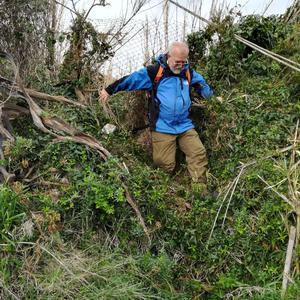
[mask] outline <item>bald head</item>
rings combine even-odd
[[[180,74],[182,70],[183,70],[185,65],[189,61],[187,61],[189,53],[189,49],[187,44],[183,42],[173,42],[169,47],[167,56],[168,58],[167,62],[171,70],[174,74]]]
[[[187,58],[189,53],[189,48],[187,44],[184,42],[180,42],[176,41],[170,44],[168,49],[168,53],[172,55],[175,51],[176,54],[185,55],[186,55]]]

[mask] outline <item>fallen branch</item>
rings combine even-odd
[[[15,177],[15,174],[9,173],[7,171],[4,167],[0,166],[0,172],[2,175],[4,179],[4,182],[7,183],[12,183],[10,182],[14,181]]]
[[[55,96],[40,92],[36,91],[32,89],[27,89],[26,87],[26,92],[32,97],[38,100],[42,100],[53,101],[61,102],[77,106],[82,108],[86,108],[86,105],[85,105],[81,103],[70,100],[62,96]]]
[[[224,226],[228,210],[234,193],[237,185],[242,174],[243,174],[245,167],[245,165],[243,165],[237,177],[235,178],[233,186],[231,192],[230,197],[228,201],[226,209],[223,220],[222,224],[222,228],[224,228]]]
[[[224,196],[220,206],[219,207],[215,218],[213,224],[212,228],[210,232],[210,234],[208,238],[207,243],[208,244],[211,238],[215,228],[216,224],[218,218],[224,203],[231,189],[234,184],[235,181],[233,181],[226,186],[228,187],[226,192]]]
[[[259,160],[253,160],[247,163],[242,164],[242,168],[240,172],[236,178],[232,182],[228,184],[226,188],[226,192],[219,207],[215,218],[213,224],[210,234],[208,238],[207,243],[208,245],[211,238],[215,228],[219,215],[224,204],[230,191],[232,191],[230,198],[228,202],[226,211],[225,216],[222,223],[223,228],[228,208],[231,201],[232,196],[242,172],[247,167],[256,164]],[[293,140],[293,144],[287,147],[275,151],[271,154],[261,158],[259,161],[269,159],[273,157],[291,150],[295,153],[296,151],[298,141],[297,134],[295,136]],[[268,189],[271,189],[288,204],[292,205],[291,201],[285,196],[281,194],[273,188],[277,185],[287,180],[285,179],[281,181],[281,182],[271,186],[268,182],[258,175],[259,178],[266,184]],[[297,215],[297,230],[296,241],[300,240],[300,204]],[[291,171],[295,171],[300,163],[299,161],[292,165],[290,169]],[[299,120],[296,126],[296,133],[298,133]],[[297,197],[297,192],[295,192],[293,196]],[[299,237],[297,236],[299,232]],[[294,154],[293,158],[296,155]]]
[[[0,56],[6,59],[11,62],[15,74],[17,87],[23,94],[23,98],[27,103],[34,123],[38,128],[44,132],[49,134],[55,137],[54,142],[70,141],[86,145],[93,149],[97,151],[103,160],[107,160],[112,157],[111,153],[103,147],[99,141],[93,137],[80,131],[72,126],[61,119],[57,117],[46,117],[45,113],[34,101],[31,97],[26,89],[25,89],[19,76],[18,69],[10,55],[2,52],[0,52]],[[150,236],[138,207],[138,206],[133,199],[130,194],[127,186],[123,180],[122,185],[124,187],[127,201],[130,205],[136,214],[139,221],[150,243],[151,241]],[[127,168],[120,164],[118,166],[128,172]],[[66,135],[61,135],[61,133],[68,134]]]
[[[7,140],[14,141],[14,138],[11,133],[11,132],[6,128],[12,126],[9,123],[9,121],[5,113],[3,113],[2,108],[4,107],[0,106],[0,134],[1,140],[3,139]]]
[[[125,193],[127,201],[131,206],[134,210],[144,231],[148,239],[149,243],[151,243],[151,239],[148,231],[144,221],[137,205],[134,201],[130,194],[127,186],[123,183],[122,185],[125,190]]]
[[[86,108],[86,105],[68,99],[63,96],[57,95],[59,96],[48,95],[50,94],[40,92],[33,89],[25,88],[24,87],[25,92],[31,97],[38,100],[53,101],[69,104],[83,108]],[[21,88],[12,81],[8,79],[1,76],[0,77],[0,88],[7,91],[11,93],[10,97],[19,97],[23,98],[25,96]]]
[[[259,175],[257,175],[260,180],[261,178],[261,182],[262,181],[266,184],[268,189],[270,189],[276,194],[284,201],[292,207],[293,207],[293,205],[291,201],[284,195],[281,193],[280,193],[263,178]]]
[[[79,88],[75,88],[75,93],[79,101],[79,103],[86,105],[88,105],[88,101],[84,94],[83,93]]]
[[[3,113],[7,116],[8,120],[12,120],[15,119],[21,115],[29,115],[30,113],[28,109],[18,105],[11,103],[5,103],[2,108]]]
[[[226,207],[226,208],[222,223],[222,228],[224,228],[225,222],[230,204],[235,191],[237,185],[243,172],[244,172],[245,168],[256,163],[256,161],[251,161],[251,162],[244,164],[243,163],[239,173],[233,181],[226,186],[228,187],[227,189],[220,206],[218,210],[215,218],[213,224],[210,234],[207,241],[207,245],[208,245],[211,238],[216,225],[216,223],[222,208],[230,192],[230,196]]]
[[[268,189],[270,189],[285,202],[290,206],[292,210],[296,215],[296,228],[292,227],[290,231],[290,240],[289,244],[288,248],[282,288],[282,295],[284,296],[288,281],[287,277],[289,272],[291,260],[291,252],[293,248],[290,243],[295,244],[295,248],[297,249],[299,245],[300,235],[300,199],[299,182],[299,178],[300,174],[299,169],[300,160],[296,157],[300,154],[297,148],[298,147],[299,139],[298,128],[299,130],[299,120],[297,120],[295,131],[294,135],[292,140],[290,140],[292,144],[290,147],[291,152],[290,156],[289,165],[285,164],[283,168],[279,166],[277,166],[280,171],[286,176],[284,182],[287,182],[287,187],[288,189],[286,195],[278,191],[275,187],[278,183],[274,185],[270,185],[265,179],[258,175],[259,178],[266,184]],[[296,255],[296,270],[299,274],[299,259]],[[283,183],[283,180],[279,181]]]
[[[282,288],[281,297],[284,298],[290,279],[290,271],[293,253],[294,243],[295,245],[296,233],[296,228],[293,226],[291,226],[290,230],[288,246],[287,249],[285,262],[283,276]]]
[[[6,112],[3,111],[3,105],[0,105],[0,159],[4,161],[3,146],[3,141],[7,140],[12,141],[14,141],[14,138],[11,133],[12,130],[10,122]],[[4,166],[0,166],[0,175],[1,173],[5,183],[11,183],[14,179],[15,178],[15,174],[8,173]],[[2,180],[2,178],[0,178],[0,183]]]

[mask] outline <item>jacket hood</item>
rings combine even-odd
[[[156,58],[156,62],[160,64],[163,68],[167,68],[168,67],[167,60],[167,54],[161,54]]]

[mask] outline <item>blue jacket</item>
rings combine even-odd
[[[190,107],[191,107],[190,86],[195,88],[198,94],[206,99],[212,96],[213,92],[202,76],[198,73],[191,69],[190,68],[191,80],[190,85],[186,77],[186,72],[189,66],[186,66],[179,75],[174,74],[167,65],[166,60],[166,55],[160,55],[157,60],[156,64],[145,67],[133,73],[118,80],[106,88],[106,91],[111,95],[121,91],[127,91],[142,90],[151,91],[154,87],[154,78],[158,71],[160,64],[164,69],[163,75],[159,82],[155,92],[155,100],[157,104],[158,112],[153,129],[158,132],[174,134],[180,134],[190,129],[195,128],[189,116]]]

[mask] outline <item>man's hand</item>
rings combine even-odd
[[[99,103],[102,107],[105,114],[108,118],[115,120],[116,118],[108,102],[109,94],[105,89],[102,89],[99,96]]]
[[[109,95],[105,89],[102,89],[99,96],[99,102],[103,104],[107,104],[105,103],[107,102],[110,95]]]

